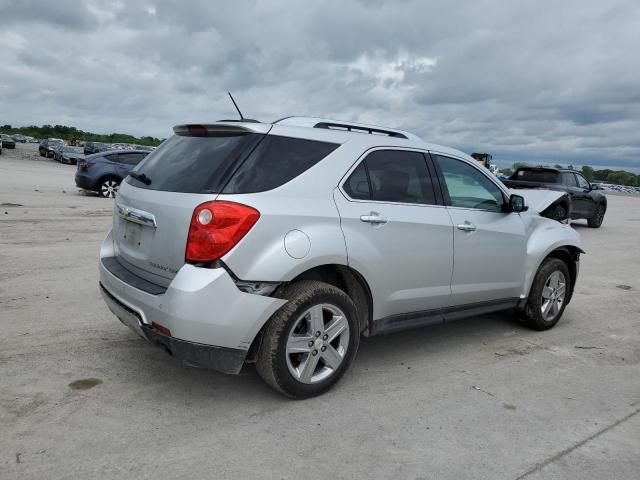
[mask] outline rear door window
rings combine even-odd
[[[345,191],[352,199],[371,200],[384,202],[418,204],[436,204],[435,193],[424,155],[419,152],[396,150],[377,150],[368,155],[352,173],[343,185]]]
[[[134,166],[141,162],[140,161],[146,157],[146,154],[142,153],[127,153],[125,154],[121,154],[117,156],[119,162],[125,164]]]
[[[562,183],[565,185],[572,187],[577,187],[577,183],[575,177],[572,173],[568,172],[562,172],[561,175]]]
[[[272,135],[267,135],[259,144],[233,175],[222,193],[229,194],[251,193],[267,191],[281,186],[309,169],[335,150],[340,145],[332,143]]]

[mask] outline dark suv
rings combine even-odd
[[[114,198],[121,182],[137,164],[145,158],[150,152],[138,150],[123,150],[121,151],[109,151],[88,156],[78,162],[75,178],[76,185],[82,189],[94,191],[106,198]]]
[[[522,167],[517,169],[509,179],[504,182],[507,187],[514,189],[545,189],[562,191],[568,193],[571,201],[570,208],[566,209],[563,205],[556,205],[556,209],[565,208],[565,211],[559,211],[553,212],[553,218],[560,219],[564,218],[579,219],[587,219],[589,227],[597,228],[601,226],[607,207],[607,199],[605,195],[596,191],[580,172],[568,169],[560,169],[544,167]]]

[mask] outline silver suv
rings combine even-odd
[[[428,143],[405,131],[315,118],[290,117],[271,124],[227,121],[204,125],[175,126],[174,135],[136,167],[122,183],[116,198],[113,228],[102,245],[100,256],[100,287],[107,305],[124,324],[186,364],[237,374],[245,363],[255,363],[258,373],[270,386],[292,398],[316,396],[330,388],[344,373],[356,355],[361,335],[372,336],[510,308],[532,328],[544,331],[557,323],[572,296],[583,243],[572,228],[538,214],[563,193],[519,190],[516,196],[469,156],[457,150]]]

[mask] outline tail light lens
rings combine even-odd
[[[252,207],[233,202],[221,201],[211,201],[202,204],[195,208],[190,225],[185,256],[186,262],[209,262],[217,260],[229,251],[240,241],[259,219],[260,213]]]

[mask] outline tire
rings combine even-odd
[[[562,222],[567,219],[567,211],[564,205],[558,205],[553,209],[552,218],[552,219],[558,221],[558,222]]]
[[[540,331],[549,329],[556,325],[563,313],[569,297],[569,291],[571,280],[569,269],[565,262],[556,258],[547,258],[540,267],[533,282],[526,305],[522,314],[522,321],[531,328]]]
[[[600,202],[596,207],[594,211],[593,216],[587,220],[588,226],[592,228],[599,228],[602,224],[606,210],[605,206]]]
[[[360,338],[360,333],[356,307],[348,295],[340,289],[320,281],[301,281],[286,286],[278,296],[290,300],[272,316],[264,331],[256,362],[257,372],[268,385],[288,397],[298,399],[310,398],[326,392],[342,377],[356,355]]]
[[[120,180],[114,177],[107,177],[99,181],[97,188],[98,193],[104,198],[115,198],[118,189],[120,184]]]

